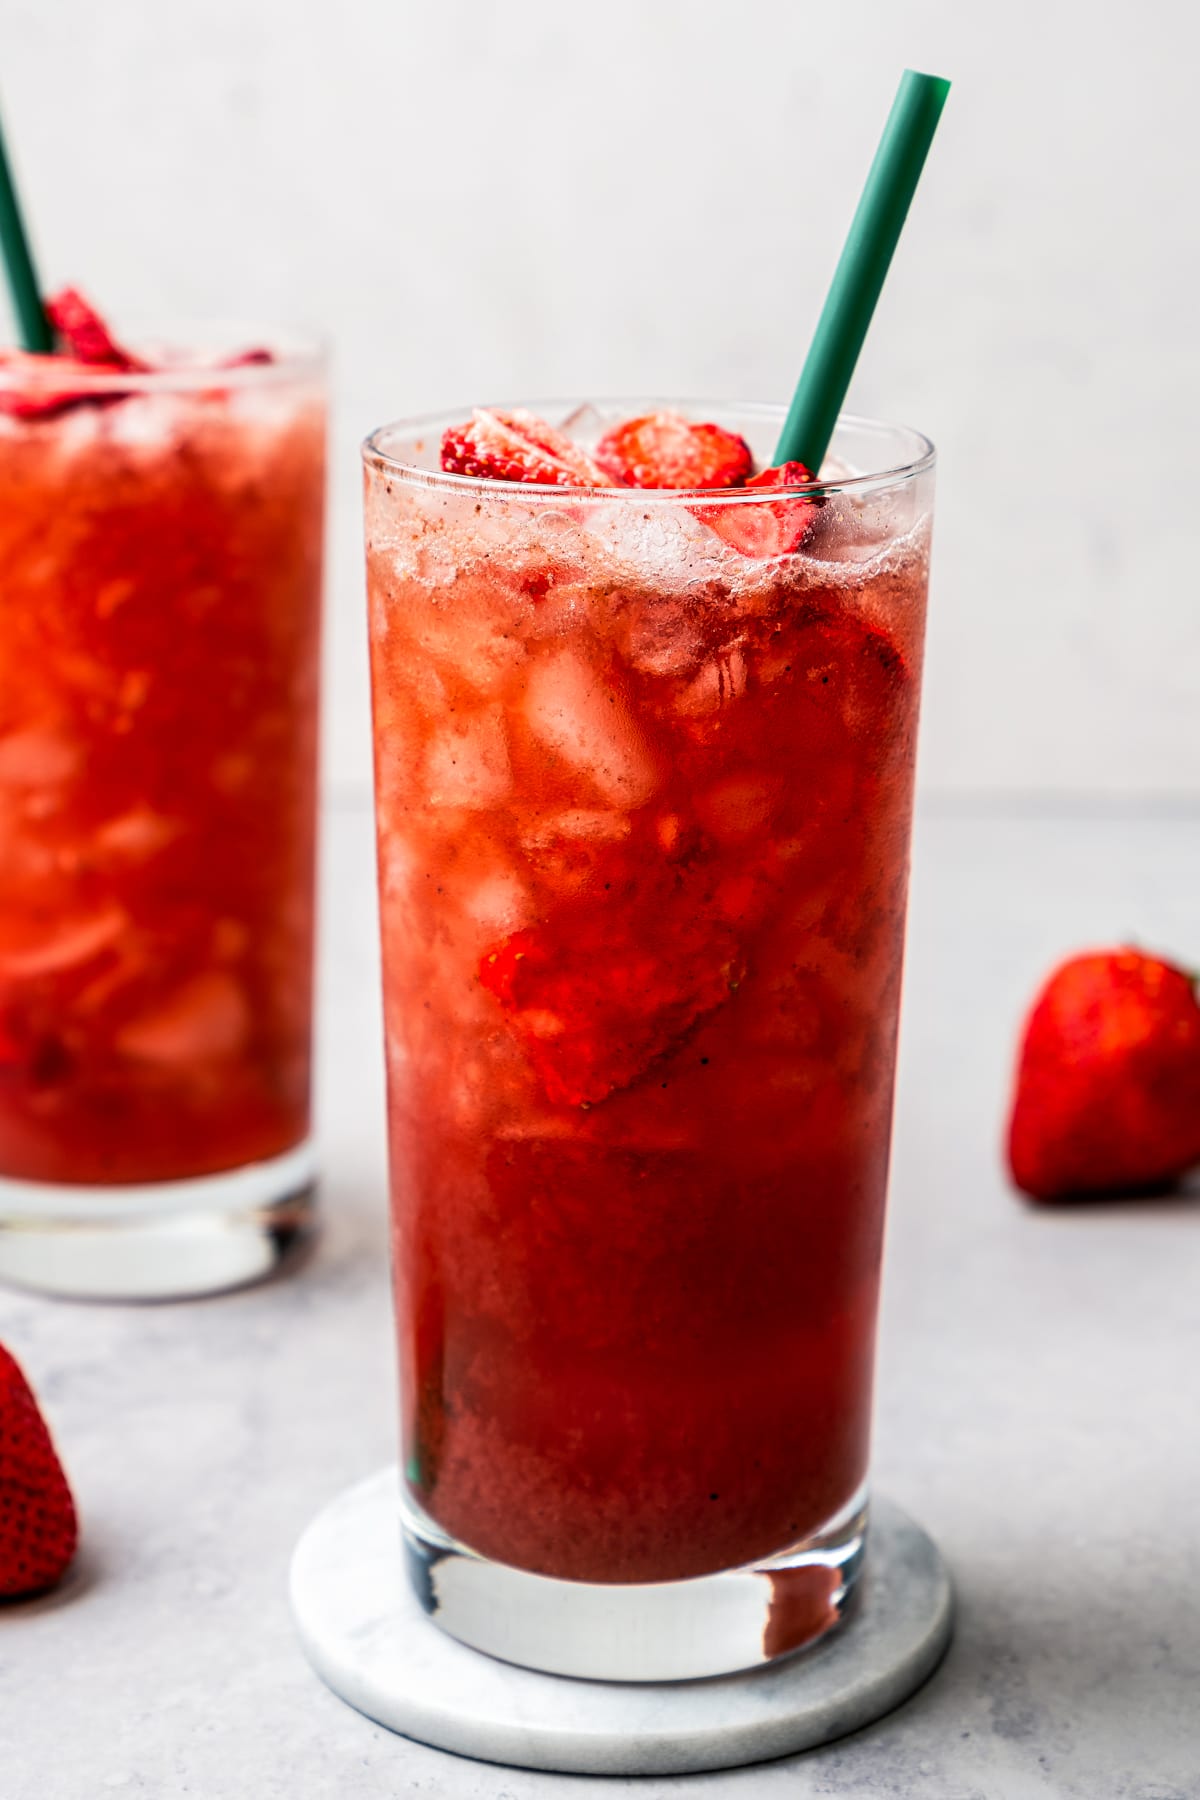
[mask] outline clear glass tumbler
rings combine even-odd
[[[441,474],[438,442],[457,415],[385,427],[364,448],[397,1321],[402,1366],[405,1540],[417,1592],[445,1630],[501,1658],[560,1673],[630,1681],[703,1676],[773,1660],[835,1626],[852,1593],[865,1547],[870,1400],[904,934],[913,772],[933,494],[933,447],[915,431],[843,418],[820,485],[714,493],[538,487]],[[688,409],[746,436],[765,464],[783,414],[707,405]],[[636,401],[545,414],[592,428],[649,408]]]
[[[63,363],[19,358],[0,366],[0,901],[0,1279],[76,1296],[161,1298],[230,1286],[268,1273],[308,1229],[314,1173],[310,1113],[314,850],[325,424],[324,371],[320,353],[233,331],[155,354],[156,373],[65,365],[60,396],[47,387]]]

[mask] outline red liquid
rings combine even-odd
[[[280,1154],[308,1135],[316,718],[323,491],[323,420],[319,390],[275,376],[260,390],[134,395],[39,420],[0,419],[0,560],[5,594],[0,630],[0,1175],[66,1183],[130,1183],[198,1176]]]
[[[603,511],[425,491],[369,469],[367,504],[396,1265],[410,1487],[443,1529],[489,1557],[561,1577],[623,1583],[694,1576],[774,1553],[820,1529],[854,1498],[865,1481],[878,1271],[889,1141],[928,529],[838,561],[843,501],[830,500],[811,553],[756,566],[672,509],[657,513],[675,569],[655,578],[652,552],[618,553]]]

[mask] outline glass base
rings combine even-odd
[[[0,1179],[0,1282],[72,1299],[153,1301],[178,1299],[223,1291],[263,1280],[297,1255],[314,1231],[316,1160],[311,1140],[280,1157],[223,1173],[181,1181],[119,1186],[78,1186]]]
[[[487,1559],[450,1538],[404,1492],[401,1503],[402,1534],[410,1582],[426,1614],[449,1635],[500,1660],[549,1673],[596,1680],[658,1682],[717,1676],[768,1664],[816,1642],[834,1629],[845,1615],[862,1569],[867,1541],[867,1497],[865,1487],[817,1534],[756,1563],[689,1580],[629,1585],[576,1582],[534,1574]]]
[[[334,1694],[376,1722],[415,1741],[486,1762],[574,1774],[665,1777],[751,1764],[814,1748],[867,1726],[904,1702],[937,1668],[952,1633],[953,1591],[948,1570],[928,1534],[885,1497],[872,1497],[871,1550],[845,1622],[808,1651],[756,1670],[698,1681],[643,1682],[574,1680],[524,1671],[471,1650],[434,1626],[405,1579],[397,1520],[400,1474],[393,1464],[338,1493],[310,1523],[293,1553],[289,1585],[293,1616],[306,1656]],[[504,1780],[478,1775],[470,1786],[479,1795],[512,1792]]]

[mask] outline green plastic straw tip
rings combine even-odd
[[[10,290],[22,345],[26,351],[47,354],[54,351],[55,341],[43,307],[20,207],[0,128],[0,238]]]
[[[776,465],[795,459],[819,473],[928,153],[950,86],[948,80],[906,69],[844,246],[775,454]]]

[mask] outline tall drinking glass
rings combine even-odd
[[[74,1295],[164,1297],[231,1285],[266,1273],[307,1228],[314,1174],[309,1107],[315,794],[324,463],[324,371],[317,353],[237,333],[182,352],[154,351],[155,372],[113,370],[52,359],[12,359],[0,369],[0,928],[0,1278]]]
[[[904,933],[912,787],[933,490],[933,447],[912,430],[843,418],[820,487],[707,493],[544,488],[441,474],[437,448],[450,416],[383,428],[365,446],[366,515],[396,1294],[403,1390],[403,1529],[418,1593],[447,1631],[504,1659],[577,1676],[664,1680],[769,1662],[835,1625],[852,1592],[866,1545],[870,1399]],[[704,408],[768,460],[782,417],[772,409]],[[585,430],[649,408],[636,402],[579,412]]]

